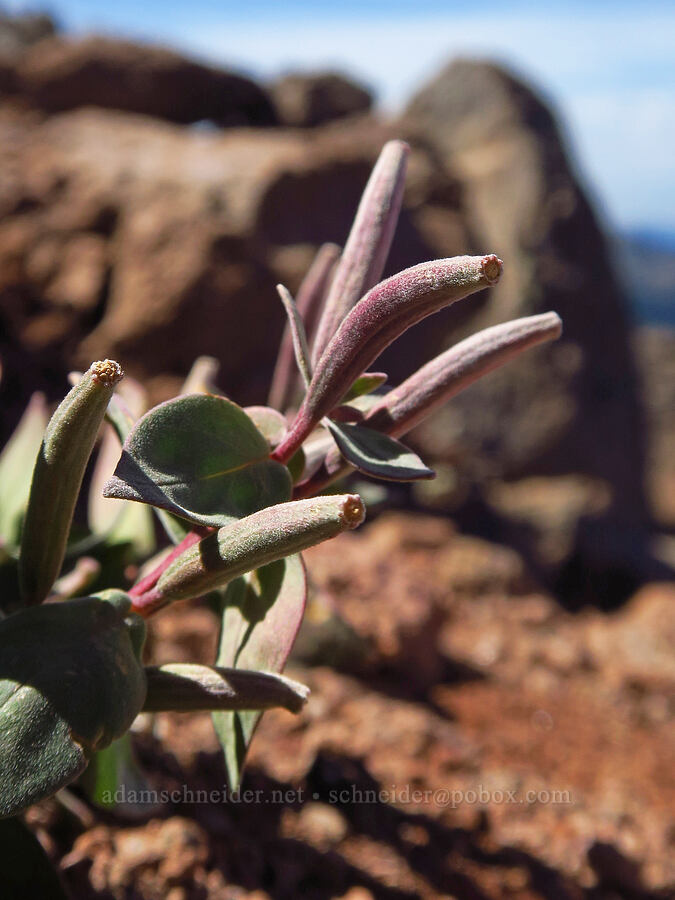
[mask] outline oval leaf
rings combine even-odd
[[[291,479],[286,467],[269,459],[269,444],[242,408],[224,398],[212,395],[188,395],[159,405],[142,417],[129,434],[114,474],[104,489],[104,496],[141,501],[169,511],[192,522],[219,527],[264,508],[291,499]]]
[[[0,817],[14,814],[38,800],[54,793],[83,771],[92,752],[105,747],[127,731],[144,702],[146,690],[145,674],[139,661],[145,626],[139,617],[129,613],[131,599],[120,592],[109,592],[108,597],[90,597],[39,606],[19,611],[0,622]]]
[[[434,478],[436,473],[425,465],[418,455],[398,441],[383,434],[362,426],[343,423],[339,425],[327,419],[326,424],[334,438],[344,459],[360,471],[377,478],[396,481],[408,481]]]
[[[217,662],[218,666],[278,673],[283,670],[297,635],[304,614],[306,599],[306,576],[303,561],[298,554],[268,565],[232,582],[222,594],[222,627]],[[232,790],[237,789],[240,783],[246,752],[262,714],[259,710],[212,713],[214,725],[224,752],[229,785]]]
[[[288,424],[286,418],[279,412],[271,407],[259,406],[244,407],[244,411],[253,422],[256,427],[266,439],[271,449],[275,447],[282,441],[288,428]]]

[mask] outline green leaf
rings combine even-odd
[[[274,448],[283,438],[287,430],[288,424],[285,417],[279,412],[271,407],[259,406],[244,407],[244,411],[254,424],[267,440],[270,448]]]
[[[329,420],[324,421],[333,436],[344,459],[361,472],[381,479],[399,481],[408,481],[433,478],[435,473],[425,465],[418,455],[398,441],[381,433],[360,425],[338,424]]]
[[[118,590],[99,595],[24,609],[0,621],[0,818],[14,814],[68,784],[85,769],[90,755],[124,734],[143,705],[147,686],[140,658],[145,629],[142,619],[130,613],[131,599]]]
[[[131,736],[127,733],[94,755],[88,768],[81,779],[81,783],[90,801],[100,808],[111,811],[115,811],[131,818],[141,818],[159,809],[162,804],[133,801],[130,797],[150,796],[148,792],[153,791],[153,785],[149,782],[134,753]]]
[[[371,393],[386,382],[388,377],[385,373],[374,372],[370,373],[364,373],[355,380],[350,389],[341,402],[346,403],[355,398]]]
[[[192,522],[212,526],[222,526],[268,506],[287,501],[291,494],[291,479],[286,467],[270,459],[268,443],[242,408],[224,398],[212,395],[189,395],[161,404],[142,417],[129,434],[114,475],[104,489],[104,496],[140,501],[164,509]]]
[[[106,425],[103,434],[90,484],[88,499],[88,518],[89,526],[93,533],[105,536],[108,544],[129,542],[135,560],[144,559],[154,552],[156,543],[152,511],[144,505],[103,497],[102,491],[114,469],[120,453],[119,441],[112,427]]]
[[[34,897],[43,900],[69,900],[67,895],[50,860],[38,840],[22,821],[17,818],[0,820],[0,880],[3,900],[27,900]]]
[[[28,500],[33,469],[48,420],[47,410],[44,395],[40,393],[34,393],[17,427],[0,455],[0,536],[10,546],[18,546],[20,540],[21,524]]]
[[[216,664],[224,667],[280,673],[284,668],[301,624],[306,602],[306,576],[303,562],[298,554],[270,564],[231,583],[222,594],[222,625],[219,649]],[[213,714],[214,725],[223,749],[230,788],[234,790],[239,786],[247,750],[262,713],[253,709],[249,711],[218,712]]]

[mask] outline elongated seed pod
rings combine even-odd
[[[364,424],[397,438],[411,430],[440,406],[481,377],[504,364],[526,349],[559,336],[562,330],[561,320],[555,312],[514,320],[485,329],[455,345],[423,366],[397,387],[385,394],[366,416]]]
[[[333,495],[283,503],[264,509],[223,528],[189,548],[172,562],[160,577],[153,589],[135,600],[133,608],[144,616],[169,602],[198,596],[225,585],[233,579],[247,572],[336,536],[341,531],[355,528],[363,521],[365,513],[363,503],[358,495]]]
[[[497,282],[501,274],[502,262],[494,255],[473,257],[465,256],[433,261],[412,267],[378,284],[363,297],[346,317],[326,348],[317,365],[304,401],[287,436],[272,455],[284,463],[324,416],[336,406],[357,377],[364,372],[386,347],[410,327],[429,315],[456,301]]]
[[[484,375],[503,365],[527,349],[543,342],[559,337],[562,329],[561,320],[555,312],[549,312],[536,316],[527,317],[487,328],[455,345],[422,367],[397,387],[385,394],[368,412],[363,421],[364,425],[394,437],[405,435],[440,406]],[[321,464],[295,491],[296,497],[311,495],[320,491],[352,468],[344,460],[338,448],[333,446],[326,454]]]
[[[317,362],[347,313],[367,291],[377,283],[382,275],[396,227],[402,203],[407,164],[410,148],[404,141],[394,140],[385,143],[364,192],[342,256],[336,268],[335,274],[317,329],[313,354],[313,365]]]
[[[75,505],[87,463],[115,386],[124,375],[118,363],[107,359],[92,364],[60,404],[48,424],[35,465],[28,506],[23,528],[19,572],[23,602],[28,605],[41,603],[48,594],[61,569]]]
[[[300,683],[279,674],[241,669],[177,663],[154,667],[146,667],[147,693],[143,709],[150,712],[167,711],[225,710],[259,710],[281,707],[296,713],[304,706],[309,694],[309,689]]]

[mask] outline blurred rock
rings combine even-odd
[[[10,346],[26,348],[35,366],[73,367],[104,355],[118,357],[128,370],[145,378],[159,373],[184,376],[196,355],[207,353],[221,360],[222,387],[241,401],[263,401],[284,319],[274,286],[280,280],[295,291],[318,242],[344,240],[372,164],[391,132],[375,123],[317,129],[311,134],[285,130],[194,131],[118,112],[89,109],[52,116],[44,121],[8,110],[0,113],[0,158],[5,174],[0,190],[0,314]],[[399,268],[436,255],[437,233],[427,219],[440,213],[461,247],[463,231],[453,182],[422,148],[413,154],[407,205],[393,249],[391,266]],[[395,378],[427,359],[430,329],[418,328],[388,361]]]
[[[312,127],[355,114],[368,112],[372,108],[373,98],[371,92],[341,74],[328,72],[311,74],[295,73],[286,75],[272,84],[270,88],[280,122],[284,125],[295,127]]]
[[[48,113],[60,112],[86,106],[94,106],[137,113],[184,124],[206,120],[221,126],[248,125],[265,126],[275,124],[275,114],[269,98],[261,87],[249,79],[237,74],[202,64],[164,48],[95,36],[76,40],[58,36],[41,41],[21,56],[17,64],[15,80],[16,92],[29,104]]]
[[[644,425],[624,299],[595,216],[567,157],[564,141],[549,107],[527,86],[497,65],[461,60],[452,63],[410,102],[403,122],[434,147],[462,184],[466,219],[480,249],[497,252],[505,261],[504,277],[484,305],[471,304],[461,334],[514,317],[555,310],[563,319],[563,339],[529,354],[461,394],[420,435],[422,444],[430,439],[439,450],[439,433],[462,467],[474,470],[476,478],[581,472],[609,483],[616,512],[632,523],[644,519]]]
[[[34,43],[54,34],[56,29],[54,21],[48,14],[26,13],[14,15],[0,12],[0,94],[16,90],[15,68],[17,61],[25,51],[29,47]]]

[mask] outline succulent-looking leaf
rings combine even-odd
[[[222,596],[222,623],[217,665],[235,668],[279,673],[283,670],[301,624],[306,602],[306,577],[301,556],[295,555],[271,564],[231,583]],[[258,710],[213,713],[213,721],[224,752],[229,785],[232,790],[238,789],[247,750],[261,716]]]
[[[398,441],[372,429],[363,426],[343,423],[337,424],[327,419],[327,425],[344,459],[360,471],[377,478],[398,481],[408,481],[433,478],[435,473],[425,465],[418,455]]]
[[[303,322],[292,295],[284,285],[278,283],[277,290],[285,309],[291,334],[296,363],[306,386],[311,382],[311,365],[306,334]]]
[[[366,370],[385,348],[410,327],[440,309],[498,281],[502,268],[501,260],[493,255],[472,257],[465,256],[433,261],[414,266],[378,284],[361,299],[345,318],[316,365],[313,377],[302,405],[285,439],[272,456],[281,461],[286,461],[302,443],[319,421],[336,406],[358,376]]]
[[[387,377],[386,373],[372,372],[374,373],[365,373],[357,378],[343,399],[342,403],[346,403],[358,397],[369,394],[381,386],[387,381]]]
[[[240,575],[307,548],[335,536],[342,531],[358,527],[366,515],[359,496],[347,494],[313,498],[269,507],[220,529],[187,549],[173,560],[159,578],[155,586],[135,599],[135,609],[145,615],[167,603],[202,595],[225,586]]]
[[[123,376],[120,366],[111,359],[93,363],[57,408],[48,425],[35,463],[29,501],[23,528],[19,571],[23,601],[27,604],[41,603],[48,594],[61,569],[75,506],[88,460],[115,386]]]
[[[296,297],[297,308],[302,318],[307,338],[310,344],[320,306],[323,301],[335,263],[340,254],[340,249],[336,244],[327,243],[320,247],[312,264],[301,284]],[[271,384],[268,405],[280,410],[285,410],[293,399],[297,381],[291,331],[287,324],[284,331]]]
[[[267,506],[288,500],[291,490],[291,479],[286,467],[270,459],[268,443],[242,408],[224,398],[203,394],[180,397],[157,406],[140,419],[127,438],[114,475],[105,486],[104,496],[141,501],[166,510],[192,522],[210,526],[221,526]]]
[[[34,393],[17,427],[0,455],[0,536],[9,547],[18,546],[20,537],[21,524],[28,500],[34,462],[40,447],[48,419],[46,404],[44,394]]]
[[[144,710],[151,712],[167,711],[226,710],[262,710],[277,707],[285,708],[292,712],[298,712],[305,703],[310,690],[304,685],[275,673],[225,667],[214,667],[195,664],[177,663],[145,668],[148,687]]]
[[[244,411],[253,422],[256,427],[266,439],[270,448],[271,449],[277,446],[283,438],[288,428],[288,424],[286,418],[279,412],[271,407],[257,406],[244,407]]]
[[[0,819],[0,880],[3,900],[27,900],[27,898],[39,898],[39,900],[70,900],[63,887],[53,866],[41,844],[26,825],[18,818]]]
[[[142,619],[130,612],[131,599],[120,591],[113,591],[100,595],[24,609],[0,621],[0,817],[12,815],[67,784],[83,771],[91,754],[125,733],[144,703],[146,689],[145,676],[140,660],[145,629]]]
[[[362,296],[381,278],[394,234],[402,202],[409,149],[407,144],[397,139],[385,144],[366,186],[342,256],[338,264],[317,330],[312,361],[317,362],[347,313]]]

